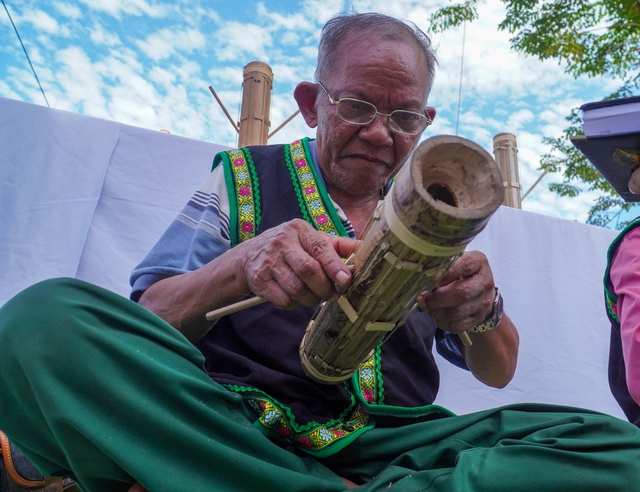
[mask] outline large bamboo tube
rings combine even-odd
[[[502,178],[496,163],[489,153],[473,142],[457,136],[436,136],[422,142],[407,165],[402,168],[385,200],[381,202],[367,228],[361,244],[348,263],[354,265],[354,279],[347,291],[337,302],[324,302],[317,315],[308,326],[299,350],[303,368],[311,378],[321,383],[334,384],[348,379],[369,356],[377,344],[383,341],[401,326],[420,292],[432,289],[467,245],[486,225],[503,200]]]
[[[522,188],[519,179],[519,174],[517,142],[515,135],[508,133],[500,133],[493,137],[494,153],[495,159],[503,177],[504,197],[503,205],[520,209],[522,208],[521,191]]]
[[[245,66],[243,73],[243,87],[241,113],[239,128],[239,136],[238,147],[244,147],[250,145],[266,145],[268,137],[271,95],[274,75],[269,65],[258,61],[253,61]]]

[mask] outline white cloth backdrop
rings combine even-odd
[[[38,281],[60,275],[83,279],[127,296],[129,272],[140,261],[208,173],[214,156],[223,146],[43,107],[0,97],[0,306],[19,291]],[[589,408],[625,418],[608,390],[606,366],[608,350],[609,325],[603,307],[602,280],[606,250],[617,232],[609,230],[502,207],[469,248],[483,251],[491,262],[496,282],[504,294],[506,310],[520,330],[521,346],[518,368],[514,380],[504,390],[488,389],[467,373],[441,360],[442,384],[437,402],[459,414],[516,402],[554,403]]]

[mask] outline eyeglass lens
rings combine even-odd
[[[338,101],[337,108],[338,115],[347,122],[364,125],[370,123],[375,117],[378,109],[372,104],[364,101],[348,98],[344,98]],[[416,134],[421,132],[429,125],[429,120],[425,117],[419,114],[413,112],[401,110],[396,110],[389,115],[389,122],[391,129],[397,132],[408,134]]]

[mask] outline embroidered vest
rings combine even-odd
[[[625,364],[622,349],[622,344],[620,332],[620,321],[617,308],[618,297],[612,290],[610,278],[611,261],[624,236],[634,229],[640,226],[640,218],[636,218],[616,237],[608,249],[607,258],[607,264],[604,277],[605,302],[608,317],[611,323],[609,358],[608,369],[609,384],[613,395],[624,412],[629,421],[640,427],[640,407],[633,399],[628,391]]]
[[[432,351],[435,328],[433,320],[424,313],[414,312],[400,329],[364,363],[349,381],[338,385],[322,385],[309,379],[302,369],[298,354],[298,348],[305,330],[316,309],[304,307],[291,311],[278,310],[270,302],[222,318],[197,345],[206,357],[206,368],[211,378],[243,396],[247,405],[257,413],[255,425],[268,435],[293,444],[316,456],[327,456],[340,450],[359,435],[375,425],[392,426],[412,420],[423,420],[452,415],[448,410],[432,404],[438,391],[439,375]],[[214,166],[223,164],[229,192],[232,246],[252,238],[272,227],[294,218],[302,218],[319,230],[329,234],[347,236],[344,228],[311,159],[308,138],[286,145],[258,146],[222,152],[215,157]]]

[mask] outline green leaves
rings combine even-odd
[[[635,95],[640,91],[640,0],[501,0],[506,8],[506,16],[498,28],[514,35],[509,39],[513,50],[542,59],[554,59],[564,66],[567,73],[574,77],[611,77],[623,80],[622,86],[606,99]],[[589,213],[587,223],[606,226],[624,211],[635,206],[624,202],[604,178],[570,142],[570,137],[581,133],[581,113],[575,108],[567,118],[570,125],[559,138],[544,138],[543,143],[550,147],[550,152],[542,156],[540,169],[555,173],[562,173],[563,182],[550,184],[549,189],[561,196],[576,197],[581,193],[581,184],[586,184],[587,188],[601,193]],[[439,32],[478,18],[476,0],[469,0],[440,9],[431,16],[432,30]],[[624,227],[624,222],[618,222],[615,227]]]
[[[466,2],[441,8],[430,17],[430,21],[431,29],[435,32],[441,32],[453,27],[456,27],[462,24],[466,21],[470,22],[478,18],[476,4],[476,0],[470,0]]]
[[[585,75],[592,77],[603,75],[625,78],[632,74],[637,74],[640,61],[640,2],[635,0],[502,0],[506,8],[506,18],[499,24],[499,28],[515,35],[510,40],[514,50],[543,59],[556,58],[558,62],[566,64],[566,70],[575,77]],[[430,18],[432,28],[436,33],[460,25],[465,21],[472,21],[478,18],[476,0],[468,0],[439,9]]]

